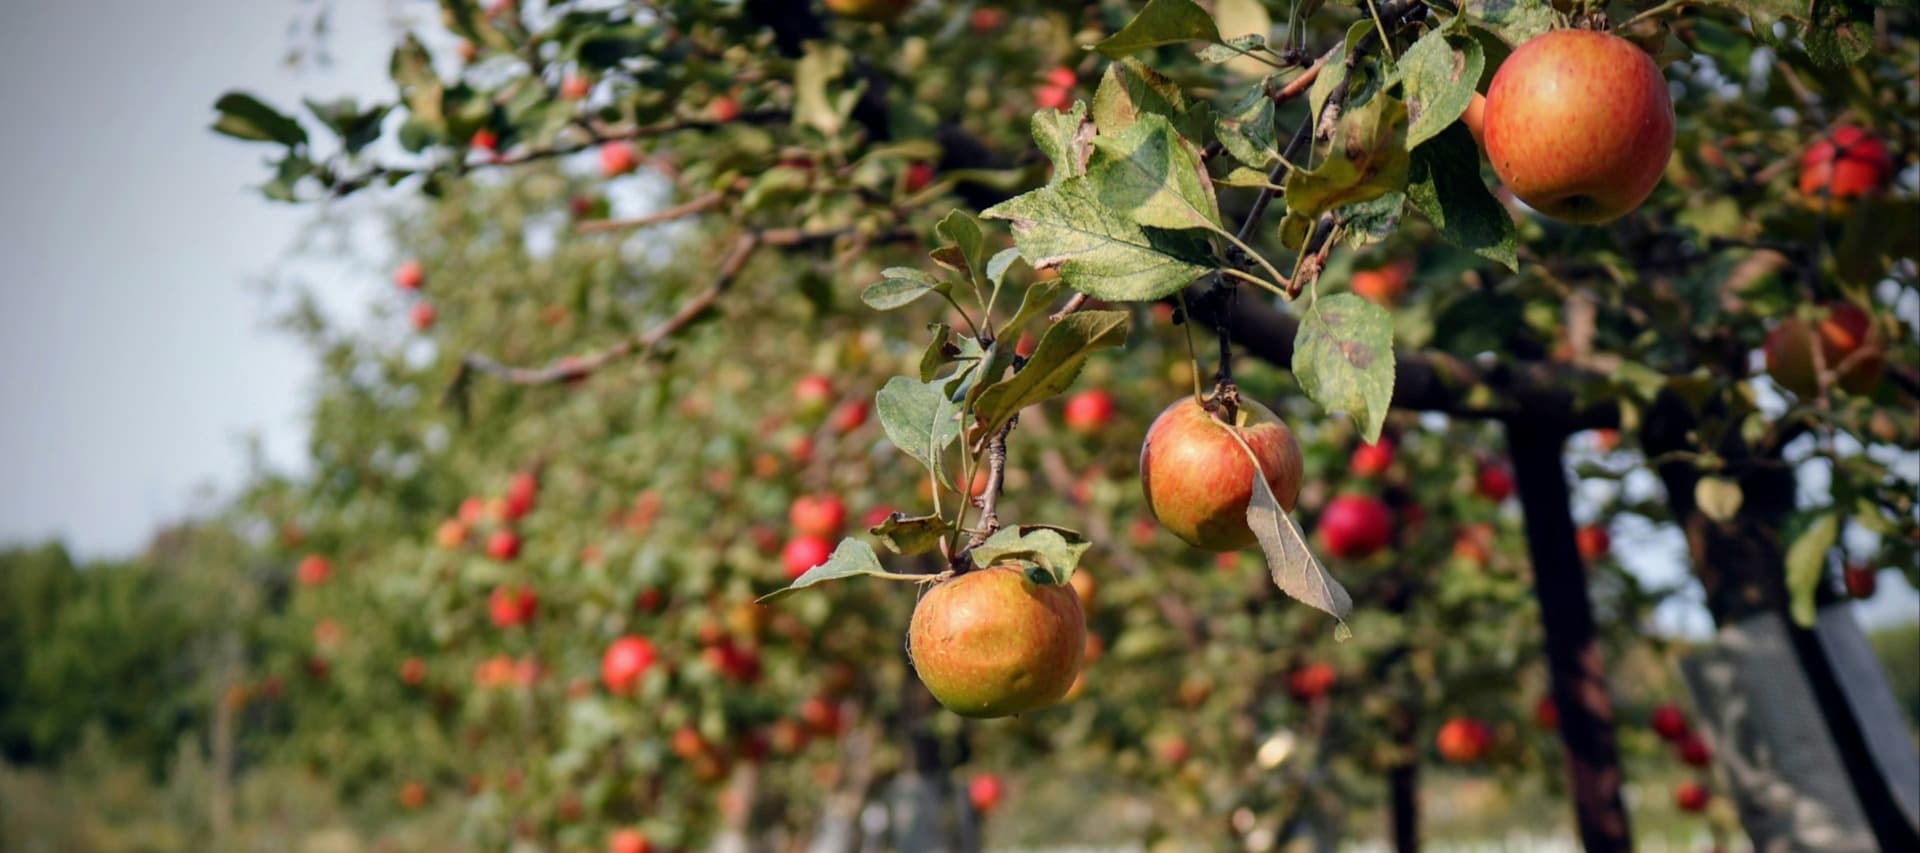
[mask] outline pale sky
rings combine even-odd
[[[395,14],[433,15],[432,3],[336,0],[329,39],[332,65],[292,70],[284,65],[290,25],[314,4],[292,0],[178,0],[167,4],[73,0],[11,4],[0,32],[0,344],[0,464],[9,486],[0,492],[0,544],[60,538],[82,556],[119,556],[139,550],[155,527],[215,504],[244,477],[246,440],[257,437],[274,467],[298,470],[304,454],[304,415],[315,359],[268,323],[270,309],[255,282],[286,273],[287,250],[318,209],[268,203],[249,187],[265,178],[264,150],[209,133],[214,98],[229,88],[248,88],[273,103],[292,108],[300,97],[383,96]],[[306,265],[299,269],[334,315],[361,321],[370,302],[390,296],[382,269]],[[1615,531],[1616,549],[1642,578],[1666,584],[1685,576],[1678,532],[1636,524]],[[1870,621],[1913,618],[1920,601],[1893,573],[1884,573]],[[1701,607],[1676,601],[1655,619],[1666,630],[1700,634],[1711,627]]]

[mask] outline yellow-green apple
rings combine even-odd
[[[1040,570],[1007,564],[967,572],[935,586],[918,601],[909,626],[909,654],[916,673],[937,701],[964,717],[998,717],[1038,710],[1059,702],[1080,671],[1086,640],[1085,617],[1071,588],[1054,583]]]

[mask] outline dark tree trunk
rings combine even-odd
[[[1544,632],[1553,700],[1559,712],[1561,736],[1579,833],[1586,851],[1631,850],[1629,823],[1621,796],[1623,777],[1614,732],[1614,717],[1588,592],[1585,566],[1576,547],[1567,480],[1562,465],[1563,434],[1509,425],[1508,432]]]

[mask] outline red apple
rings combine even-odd
[[[723,123],[731,122],[738,118],[741,112],[741,108],[737,99],[730,95],[722,95],[713,99],[708,105],[707,110],[709,118],[714,122]]]
[[[1357,271],[1352,274],[1350,286],[1353,293],[1382,306],[1391,307],[1397,304],[1404,294],[1413,272],[1413,266],[1410,261],[1402,259],[1377,268]]]
[[[400,670],[400,678],[405,685],[412,686],[417,686],[424,682],[427,672],[425,661],[418,657],[409,657],[404,660]]]
[[[658,658],[655,648],[647,639],[630,635],[621,637],[609,646],[603,656],[601,671],[602,681],[611,692],[621,694],[630,692]]]
[[[1610,553],[1611,540],[1608,530],[1602,525],[1595,524],[1583,526],[1576,530],[1575,536],[1577,548],[1583,560],[1591,562],[1604,558]]]
[[[505,628],[516,627],[530,623],[536,615],[539,601],[538,594],[528,585],[513,587],[503,585],[495,588],[489,596],[489,611],[491,620],[496,627]]]
[[[623,828],[615,831],[609,836],[607,848],[608,853],[651,853],[652,849],[650,841],[640,830],[633,828]]]
[[[394,283],[403,290],[412,291],[417,291],[423,286],[425,278],[423,265],[419,261],[409,259],[396,268],[394,275]]]
[[[1710,763],[1712,754],[1711,750],[1705,741],[1696,734],[1688,733],[1681,738],[1676,747],[1676,751],[1681,761],[1688,766],[1698,768],[1706,767]]]
[[[483,152],[492,153],[497,152],[498,142],[498,134],[493,130],[483,128],[475,132],[469,141],[472,147]]]
[[[487,514],[486,502],[477,497],[470,497],[463,500],[458,510],[458,519],[469,525],[477,524],[485,518]]]
[[[494,559],[502,561],[509,561],[515,559],[519,554],[521,545],[519,537],[514,531],[503,529],[494,532],[488,539],[486,547],[487,554]]]
[[[1709,793],[1705,787],[1696,781],[1689,780],[1679,783],[1674,790],[1674,799],[1676,807],[1685,812],[1692,813],[1699,813],[1705,811],[1710,799]]]
[[[296,578],[301,585],[308,586],[315,586],[325,583],[330,579],[332,571],[331,563],[325,557],[318,555],[307,555],[296,566]]]
[[[1379,476],[1390,468],[1395,458],[1395,447],[1390,440],[1383,438],[1380,442],[1371,444],[1362,444],[1354,450],[1349,463],[1349,471],[1358,477],[1369,478]]]
[[[999,717],[1041,709],[1059,702],[1079,673],[1086,644],[1085,618],[1075,594],[1065,586],[1039,581],[1018,565],[1003,565],[970,571],[936,585],[922,595],[915,608],[909,627],[909,656],[916,673],[935,699],[954,713],[969,717]]]
[[[609,142],[601,146],[599,150],[600,166],[603,177],[611,178],[631,173],[638,167],[639,159],[631,144],[622,142]]]
[[[1670,742],[1676,742],[1688,733],[1689,727],[1685,714],[1679,706],[1670,702],[1661,704],[1654,709],[1650,717],[1650,726],[1661,738]]]
[[[801,378],[794,387],[794,399],[803,413],[815,414],[825,411],[827,406],[833,400],[835,393],[832,383],[827,377],[817,374],[811,374]]]
[[[833,550],[833,543],[827,538],[814,535],[803,535],[790,540],[784,548],[782,558],[787,575],[790,580],[797,579],[814,567],[827,562]]]
[[[1551,696],[1542,696],[1536,703],[1533,716],[1536,726],[1544,730],[1553,730],[1559,727],[1560,717],[1555,703]]]
[[[1649,55],[1627,39],[1596,31],[1561,28],[1520,44],[1498,69],[1486,94],[1483,134],[1486,152],[1498,178],[1520,199],[1547,216],[1570,223],[1599,225],[1637,209],[1659,182],[1674,148],[1675,118],[1666,81]]]
[[[832,416],[832,425],[835,431],[843,435],[852,432],[865,424],[869,418],[870,406],[866,400],[850,400],[836,408]]]
[[[1339,495],[1327,503],[1319,517],[1317,529],[1322,545],[1330,555],[1344,559],[1362,559],[1375,553],[1390,544],[1394,531],[1394,518],[1391,509],[1377,497],[1357,494]]]
[[[842,727],[842,718],[839,704],[827,697],[815,696],[807,699],[801,704],[798,714],[800,720],[811,734],[831,738],[839,735]]]
[[[1177,766],[1185,763],[1191,756],[1191,747],[1185,739],[1177,736],[1160,742],[1156,750],[1162,763],[1169,766]]]
[[[1801,157],[1798,187],[1802,194],[1819,197],[1829,193],[1836,201],[1878,192],[1895,172],[1895,162],[1884,142],[1871,132],[1857,127],[1844,125],[1835,128],[1808,148]]]
[[[1194,547],[1217,551],[1237,550],[1253,543],[1256,537],[1245,519],[1256,473],[1262,474],[1276,499],[1286,511],[1292,511],[1299,493],[1303,462],[1293,434],[1272,411],[1252,400],[1242,400],[1234,424],[1222,423],[1195,398],[1185,397],[1166,408],[1150,426],[1141,454],[1141,479],[1149,510],[1162,526]],[[1247,448],[1260,460],[1257,470]]]
[[[1461,121],[1467,128],[1478,146],[1484,150],[1485,144],[1484,133],[1486,97],[1476,91],[1472,96],[1466,109],[1461,117]]]
[[[566,100],[575,101],[582,100],[589,96],[592,86],[592,81],[583,75],[571,74],[563,79],[560,90],[561,97]]]
[[[538,480],[536,475],[528,470],[514,474],[510,480],[504,497],[502,519],[508,521],[518,520],[530,512],[534,507],[538,492]]]
[[[1440,755],[1448,762],[1458,764],[1473,763],[1483,758],[1491,742],[1491,732],[1485,724],[1475,719],[1455,717],[1445,722],[1437,733],[1436,746]]]
[[[1310,702],[1326,696],[1338,681],[1337,671],[1329,664],[1322,662],[1314,662],[1293,670],[1289,675],[1289,692],[1297,701]]]
[[[1098,432],[1112,420],[1115,410],[1115,401],[1110,393],[1100,388],[1076,393],[1066,401],[1064,412],[1064,422],[1070,430],[1083,435],[1091,435]]]
[[[436,542],[443,550],[454,550],[460,548],[465,542],[468,532],[467,525],[458,519],[449,519],[442,522],[436,531]]]
[[[1004,787],[1000,777],[991,773],[984,773],[975,776],[969,783],[968,790],[969,798],[974,808],[981,814],[991,814],[1000,804],[1004,795]]]
[[[909,194],[916,193],[924,189],[932,183],[935,175],[934,167],[930,164],[923,161],[916,161],[909,164],[905,173],[903,185],[904,191]]]
[[[409,317],[411,324],[416,331],[425,332],[432,327],[437,317],[437,311],[431,303],[422,301],[413,305],[410,311]]]
[[[1825,316],[1812,323],[1798,317],[1785,318],[1768,334],[1763,347],[1767,372],[1781,386],[1803,398],[1812,397],[1818,389],[1813,350],[1817,333],[1821,356],[1826,370],[1837,372],[1838,385],[1852,394],[1870,393],[1878,384],[1885,368],[1884,354],[1870,316],[1855,304],[1835,301],[1826,306]]]
[[[795,533],[805,536],[831,537],[838,535],[844,527],[847,513],[844,503],[839,497],[829,494],[801,495],[793,500],[789,512],[789,523]]]
[[[1844,571],[1844,585],[1851,598],[1862,600],[1872,598],[1877,590],[1877,579],[1875,571],[1871,567],[1861,564],[1849,564]]]
[[[401,786],[398,796],[398,800],[402,807],[411,811],[419,810],[426,804],[428,793],[425,787],[419,782],[410,781]]]
[[[1475,484],[1475,493],[1495,503],[1504,502],[1514,491],[1514,481],[1510,470],[1502,464],[1483,463],[1478,472]]]

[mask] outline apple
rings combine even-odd
[[[1255,537],[1245,518],[1257,470],[1264,477],[1278,503],[1288,512],[1294,508],[1301,487],[1302,457],[1292,432],[1266,407],[1248,399],[1241,402],[1234,424],[1225,424],[1193,397],[1186,397],[1166,408],[1150,426],[1141,452],[1140,475],[1149,511],[1162,526],[1192,546],[1215,551],[1237,550],[1255,542]],[[1249,446],[1260,461],[1257,469],[1247,450]]]
[[[730,638],[725,638],[702,650],[702,658],[708,666],[724,677],[739,683],[752,683],[759,679],[762,669],[758,654],[750,648],[745,648],[737,644]]]
[[[1688,733],[1689,727],[1685,714],[1678,705],[1670,702],[1657,705],[1650,717],[1650,726],[1661,738],[1670,742],[1677,741]]]
[[[337,622],[330,619],[323,619],[314,625],[314,640],[316,645],[324,650],[330,650],[338,646],[342,637],[342,631]]]
[[[1390,468],[1395,458],[1395,447],[1390,440],[1383,438],[1379,443],[1363,444],[1355,449],[1350,459],[1349,468],[1350,472],[1359,477],[1368,478],[1379,476]]]
[[[1394,518],[1391,509],[1377,497],[1358,494],[1344,494],[1329,501],[1320,514],[1316,529],[1321,542],[1328,553],[1341,559],[1361,559],[1376,553],[1389,544],[1394,534]]]
[[[1322,662],[1314,662],[1293,670],[1288,677],[1289,692],[1296,699],[1303,702],[1310,702],[1321,698],[1328,694],[1338,681],[1337,671],[1329,664]]]
[[[410,323],[416,331],[424,332],[430,329],[437,318],[437,311],[431,303],[422,301],[413,305],[409,315]]]
[[[824,412],[836,394],[829,378],[819,374],[809,374],[796,382],[793,393],[795,401],[803,413],[816,414]]]
[[[1162,763],[1172,766],[1184,764],[1191,756],[1192,751],[1190,746],[1184,738],[1175,736],[1159,742],[1156,751]]]
[[[463,500],[458,510],[458,519],[464,523],[471,525],[476,524],[485,519],[487,512],[487,506],[485,501],[477,497],[470,497]]]
[[[840,706],[830,698],[815,695],[803,701],[798,712],[798,717],[810,734],[831,738],[840,734],[842,727],[842,718]]]
[[[1824,315],[1813,322],[1797,317],[1784,318],[1768,335],[1763,346],[1767,373],[1781,386],[1803,398],[1813,396],[1818,389],[1813,353],[1816,328],[1822,358],[1828,371],[1838,371],[1838,385],[1850,393],[1861,394],[1870,392],[1879,384],[1885,365],[1884,353],[1870,316],[1861,308],[1849,302],[1833,302],[1825,306]]]
[[[1844,125],[1835,128],[1808,148],[1801,157],[1798,189],[1804,195],[1820,197],[1830,194],[1833,199],[1842,200],[1878,192],[1895,172],[1895,162],[1884,142],[1869,130]]]
[[[1073,68],[1066,66],[1059,66],[1049,71],[1046,78],[1048,84],[1062,88],[1072,88],[1078,83],[1078,74]]]
[[[1699,813],[1705,811],[1710,799],[1709,793],[1704,786],[1695,781],[1689,780],[1679,783],[1674,790],[1674,799],[1676,807],[1685,812],[1692,813]]]
[[[824,4],[828,11],[838,17],[851,19],[884,23],[893,21],[912,5],[913,0],[824,0]]]
[[[971,778],[968,787],[969,799],[975,809],[982,814],[990,814],[998,807],[1004,797],[1004,785],[997,775],[990,773],[983,773]]]
[[[719,123],[731,122],[738,118],[741,113],[741,108],[737,99],[730,95],[721,95],[710,101],[707,107],[707,112],[710,120]]]
[[[932,183],[935,176],[935,171],[932,165],[923,161],[916,161],[909,164],[905,172],[903,182],[903,191],[908,194],[916,193],[924,189]]]
[[[417,291],[423,286],[425,278],[423,265],[417,260],[409,259],[398,266],[394,273],[394,283],[403,290],[412,291]]]
[[[1069,583],[1079,600],[1084,614],[1091,615],[1096,611],[1096,597],[1098,586],[1097,579],[1083,568],[1077,568],[1069,579]]]
[[[1487,156],[1500,180],[1522,201],[1548,217],[1575,224],[1601,224],[1618,218],[1637,208],[1659,183],[1674,148],[1675,118],[1667,84],[1651,57],[1632,42],[1604,32],[1561,28],[1537,37],[1517,47],[1495,74],[1487,90],[1482,135]]]
[[[1609,531],[1602,525],[1595,524],[1580,527],[1576,530],[1575,537],[1577,548],[1582,559],[1590,562],[1601,559],[1609,554],[1611,543]]]
[[[1016,564],[1003,564],[967,572],[932,587],[917,602],[909,627],[909,655],[916,673],[935,699],[950,710],[967,717],[999,717],[1041,709],[1060,701],[1080,670],[1086,639],[1085,619],[1077,597],[1069,588],[1050,582],[1043,570],[1027,570]]]
[[[490,619],[497,628],[512,628],[530,623],[536,615],[539,601],[538,594],[528,585],[513,587],[502,585],[495,588],[489,596],[489,607]]]
[[[589,78],[578,74],[571,74],[563,79],[560,89],[560,94],[563,99],[571,101],[585,100],[590,93],[593,84]]]
[[[1877,580],[1875,571],[1866,565],[1849,564],[1844,571],[1844,581],[1845,589],[1852,598],[1863,600],[1873,597],[1877,589]]]
[[[447,519],[440,524],[436,531],[435,539],[439,547],[445,550],[454,550],[460,548],[465,542],[468,531],[467,525],[458,519]]]
[[[496,153],[498,146],[498,135],[494,130],[482,128],[476,131],[470,139],[471,146],[478,150],[489,153]]]
[[[1077,73],[1071,68],[1062,66],[1048,72],[1044,82],[1035,88],[1034,93],[1036,105],[1042,109],[1065,110],[1073,104],[1073,90],[1078,81]]]
[[[599,150],[600,168],[604,178],[613,178],[633,172],[639,165],[638,155],[630,144],[622,142],[610,142],[602,145]]]
[[[845,505],[839,497],[829,494],[801,495],[793,500],[789,512],[789,522],[794,532],[803,536],[833,537],[839,534],[845,526],[847,513]]]
[[[615,831],[609,836],[607,847],[608,853],[651,853],[652,849],[650,841],[640,830],[633,828],[623,828]]]
[[[522,471],[514,474],[509,481],[503,506],[502,518],[507,521],[518,520],[530,512],[534,507],[538,492],[538,480],[536,475],[529,471]]]
[[[1022,358],[1031,357],[1037,345],[1037,338],[1029,331],[1023,331],[1015,344],[1015,354]]]
[[[486,544],[486,553],[495,560],[508,561],[515,559],[519,554],[521,544],[518,535],[512,530],[503,529],[494,532],[489,538]]]
[[[331,563],[325,557],[318,555],[307,555],[296,566],[296,578],[301,585],[308,586],[317,586],[326,582],[330,579],[332,572]]]
[[[1484,525],[1473,525],[1460,531],[1457,535],[1451,550],[1452,557],[1476,566],[1483,566],[1492,558],[1489,544],[1493,538],[1491,528]]]
[[[1620,447],[1621,439],[1619,429],[1603,428],[1592,431],[1592,442],[1596,450],[1603,452],[1609,452]]]
[[[1491,732],[1485,724],[1473,718],[1456,717],[1445,722],[1436,734],[1436,747],[1442,758],[1451,763],[1460,764],[1473,763],[1484,757],[1491,742]]]
[[[1688,766],[1698,768],[1706,767],[1711,762],[1712,751],[1705,741],[1696,734],[1688,733],[1681,738],[1677,745],[1676,750],[1681,761]]]
[[[1475,484],[1475,493],[1495,503],[1501,503],[1511,495],[1514,489],[1514,481],[1510,470],[1502,464],[1483,463],[1477,474]]]
[[[1377,268],[1357,271],[1352,274],[1350,288],[1354,294],[1384,307],[1392,307],[1400,301],[1412,276],[1413,268],[1411,261],[1402,259]]]
[[[421,809],[426,803],[428,792],[420,782],[410,781],[401,786],[398,796],[398,801],[403,808],[412,811]]]
[[[975,8],[970,19],[970,26],[975,33],[985,35],[993,32],[1005,23],[1008,14],[1002,8],[988,6]]]
[[[1555,703],[1551,696],[1542,696],[1535,704],[1533,718],[1537,727],[1544,730],[1553,730],[1559,727],[1560,717]]]
[[[833,543],[827,538],[815,535],[802,535],[789,541],[783,550],[782,557],[787,576],[791,580],[797,579],[814,567],[827,562],[833,550]]]
[[[1115,410],[1115,401],[1110,393],[1100,388],[1077,393],[1066,401],[1063,418],[1067,427],[1074,432],[1083,435],[1094,435],[1112,421]]]
[[[657,653],[652,643],[641,637],[629,635],[621,637],[609,646],[603,655],[601,670],[602,681],[611,692],[621,695],[630,692],[639,680],[656,661]]]
[[[477,57],[478,51],[476,46],[472,42],[463,40],[456,45],[456,53],[463,63],[472,63]]]
[[[1484,149],[1485,145],[1484,134],[1486,96],[1476,91],[1472,96],[1466,109],[1463,113],[1460,120],[1467,128],[1478,146]]]
[[[399,675],[403,683],[409,686],[417,686],[424,682],[427,672],[425,661],[418,657],[408,657],[403,661]]]
[[[870,404],[865,400],[850,400],[836,408],[832,416],[832,425],[835,431],[843,435],[853,432],[866,423],[870,414]]]

